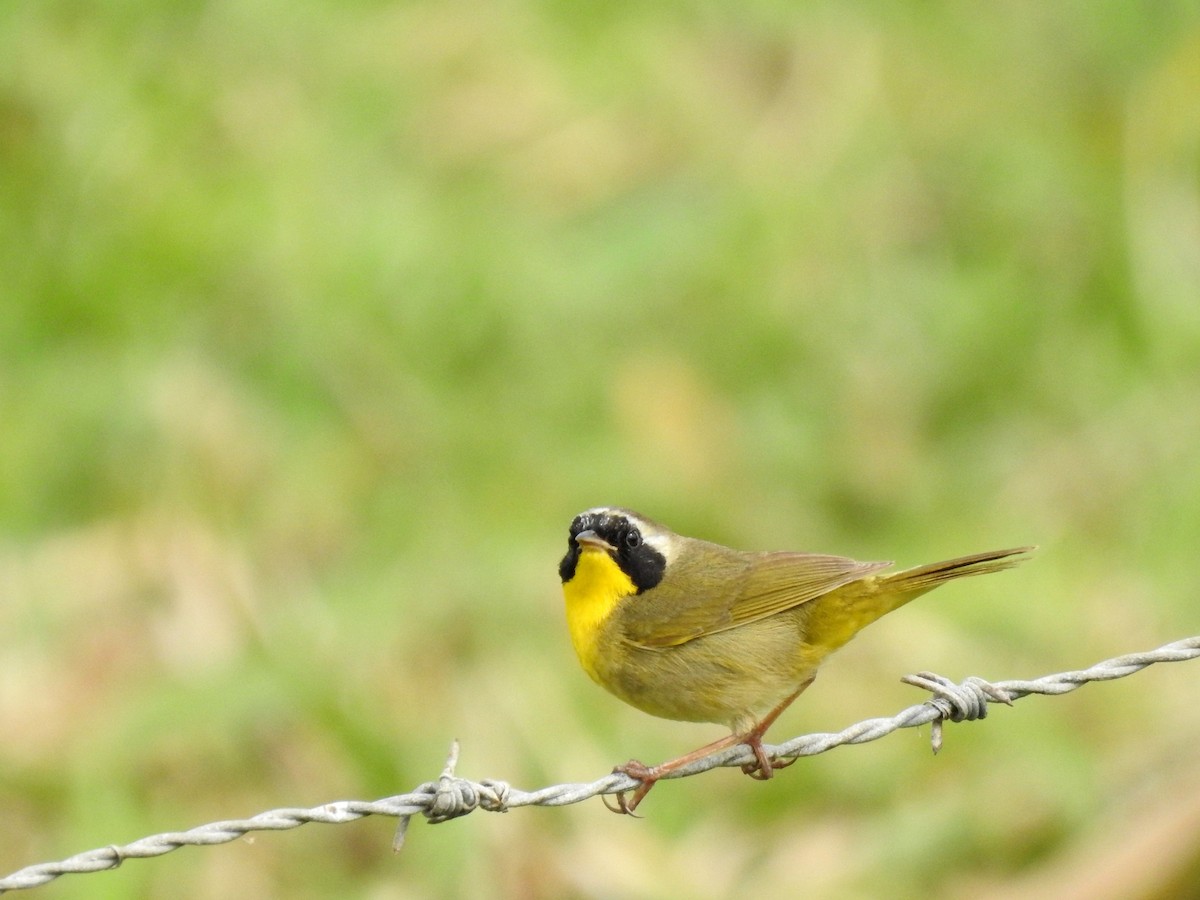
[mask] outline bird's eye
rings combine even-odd
[[[635,549],[643,542],[640,533],[636,530],[630,530],[624,534],[624,544],[629,549]]]

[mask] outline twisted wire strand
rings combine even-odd
[[[411,792],[373,801],[336,801],[312,808],[284,808],[264,812],[245,819],[209,823],[186,831],[155,834],[126,844],[96,848],[59,861],[30,865],[0,879],[0,893],[40,886],[68,873],[89,873],[117,868],[127,859],[156,857],[188,845],[205,846],[231,842],[251,832],[287,830],[309,823],[342,824],[373,815],[399,818],[394,849],[401,849],[411,817],[421,813],[434,825],[469,813],[478,808],[500,813],[522,806],[565,806],[600,795],[632,790],[639,783],[628,775],[613,773],[588,783],[558,784],[527,792],[495,780],[473,781],[455,776],[459,744],[453,742],[446,767],[437,781],[421,784]],[[1008,704],[1031,694],[1060,695],[1075,690],[1088,682],[1120,679],[1157,663],[1186,661],[1200,657],[1200,635],[1170,643],[1153,650],[1111,658],[1085,669],[1048,675],[1032,680],[987,681],[973,676],[959,683],[925,671],[901,680],[931,692],[933,697],[889,717],[864,720],[835,733],[810,733],[764,749],[772,758],[793,758],[817,755],[838,746],[875,741],[899,729],[930,724],[934,753],[941,747],[943,721],[967,721],[986,717],[989,702]],[[753,753],[743,744],[700,759],[668,774],[666,778],[688,777],[717,767],[738,766],[753,762]]]

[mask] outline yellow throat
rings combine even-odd
[[[567,621],[572,643],[583,668],[593,680],[602,683],[596,665],[598,658],[598,639],[604,623],[618,603],[624,598],[636,593],[636,587],[629,577],[606,552],[598,548],[584,547],[581,552],[572,578],[563,584]]]

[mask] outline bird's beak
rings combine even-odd
[[[581,550],[594,550],[614,553],[616,548],[599,536],[593,530],[585,530],[575,536],[575,541]]]

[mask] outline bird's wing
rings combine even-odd
[[[679,645],[695,638],[734,628],[788,610],[889,566],[891,562],[860,562],[844,557],[793,552],[745,554],[709,543],[700,560],[693,551],[670,566],[666,581],[644,595],[634,595],[624,600],[623,621],[626,640],[642,647],[659,649]]]

